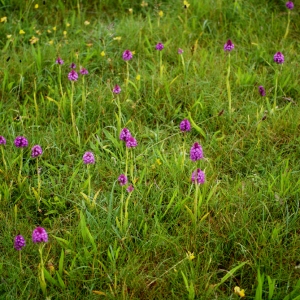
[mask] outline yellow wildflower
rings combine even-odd
[[[66,27],[69,27],[70,25],[71,24],[67,22],[66,25]]]
[[[7,39],[10,39],[12,36],[13,35],[7,35]]]
[[[48,43],[50,44],[48,45],[53,45],[54,41],[52,40],[51,39]]]
[[[99,54],[103,57],[105,56],[105,52],[103,51]]]
[[[85,26],[86,24],[86,26],[90,24],[90,22],[86,20],[84,23]]]
[[[242,298],[245,297],[245,292],[243,288],[241,291],[240,287],[236,286],[234,289],[234,293],[238,295]]]
[[[37,4],[33,7],[36,9],[40,6]]]
[[[40,30],[36,30],[36,32],[38,35],[42,35],[41,34]]]
[[[148,6],[148,3],[144,1],[142,1],[141,6],[144,7]]]
[[[113,40],[115,40],[120,41],[121,39],[121,37],[119,35],[118,37],[114,37]]]
[[[67,35],[67,31],[63,31],[63,35],[66,36]]]
[[[7,21],[7,17],[5,16],[0,19],[1,24],[2,22],[6,23]]]
[[[47,30],[48,34],[49,33],[53,32],[51,30]]]
[[[26,32],[21,29],[19,32],[19,34],[26,34],[24,33]]]
[[[55,31],[56,31],[56,26],[52,28],[54,32]]]
[[[88,47],[90,47],[94,44],[90,43],[87,43],[86,46]]]
[[[187,2],[189,1],[183,1],[184,8],[187,8],[191,5]]]
[[[141,78],[141,75],[139,73],[136,77],[136,79],[138,82]]]
[[[164,14],[163,11],[160,10],[158,13],[159,17],[163,17]]]
[[[29,41],[30,41],[30,44],[35,44],[39,39],[37,37],[33,36]]]
[[[131,15],[133,13],[133,9],[131,8],[128,9],[128,10]]]
[[[192,261],[195,257],[194,253],[191,253],[189,250],[186,254],[188,260]]]

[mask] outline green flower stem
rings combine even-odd
[[[82,104],[84,115],[84,122],[85,124],[86,114],[86,96],[85,81],[85,76],[82,76],[82,86],[83,84],[82,91]]]
[[[42,255],[44,244],[42,243],[40,243],[39,250],[41,263],[40,264],[40,270],[39,275],[40,285],[44,295],[46,295],[46,283],[44,275],[44,268],[43,253]]]
[[[194,226],[196,227],[198,216],[198,199],[199,189],[199,185],[196,181],[198,180],[195,181],[196,188],[194,200]]]
[[[34,101],[35,108],[36,114],[36,126],[38,123],[39,117],[38,104],[37,106],[36,95],[36,80],[34,80],[34,86],[35,88],[33,93]]]
[[[91,177],[90,170],[90,166],[88,163],[87,167],[88,177],[88,196],[90,202],[91,196]]]
[[[129,65],[128,61],[126,61],[127,73],[126,84],[126,88],[127,88],[129,80]]]
[[[72,126],[73,130],[74,138],[77,138],[77,142],[79,146],[80,144],[80,140],[79,131],[77,135],[77,129],[75,115],[73,111],[73,106],[74,90],[74,83],[73,81],[71,82],[72,86],[71,92],[70,107],[71,112]]]
[[[289,32],[290,19],[290,15],[291,13],[289,9],[288,14],[288,21],[286,31],[284,36],[283,39],[287,39],[285,38],[287,37]]]
[[[160,79],[162,79],[163,73],[162,57],[162,51],[163,50],[159,51],[159,59],[160,73]]]
[[[7,167],[6,160],[5,160],[3,147],[0,145],[1,150],[2,154],[2,158],[3,164],[5,168],[5,171],[7,171]]]
[[[228,105],[229,115],[231,118],[231,96],[230,81],[229,82],[230,76],[230,53],[227,55],[229,55],[228,62],[228,68],[227,72],[226,83],[228,99]]]
[[[60,90],[61,92],[61,96],[63,96],[63,93],[61,79],[61,65],[59,65],[59,72],[58,77]]]
[[[38,207],[39,209],[40,202],[40,198],[41,198],[40,194],[41,190],[41,182],[39,169],[38,158],[36,160],[36,165],[38,180],[38,187],[37,191],[38,195]]]
[[[182,161],[181,168],[183,171],[184,167],[185,159],[186,152],[185,148],[186,142],[186,132],[183,132],[184,136],[183,144],[183,148]]]
[[[132,192],[131,194],[130,192],[125,202],[125,209],[124,216],[125,214],[124,221],[124,222],[123,230],[125,233],[128,227],[128,208],[129,200],[131,196]]]
[[[21,258],[21,249],[19,252],[19,259],[20,269],[22,273],[23,271]]]
[[[130,159],[129,157],[130,163],[130,172],[131,180],[133,180],[133,172],[134,168],[133,155],[133,151],[131,148],[130,155]]]
[[[24,151],[22,147],[20,157],[20,165],[18,177],[18,182],[20,186],[22,182],[22,176],[23,160],[23,151]]]
[[[125,176],[127,176],[128,170],[128,149],[126,146],[126,151],[125,166]]]
[[[123,217],[124,201],[124,186],[122,186],[121,199],[120,203],[121,202],[120,217],[120,222],[122,229],[123,227]]]
[[[117,132],[120,133],[121,131],[121,119],[122,115],[121,108],[120,99],[118,95],[117,97],[117,102],[118,112],[117,127]]]

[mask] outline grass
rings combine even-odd
[[[1,0],[1,18],[8,17],[0,25],[1,65],[0,110],[1,134],[8,142],[1,146],[0,173],[1,228],[0,293],[2,299],[240,299],[233,289],[237,286],[245,290],[246,299],[298,299],[300,294],[299,269],[299,204],[300,188],[299,171],[300,113],[298,108],[299,82],[299,1],[289,13],[284,2],[238,1],[189,1],[190,6],[185,9],[182,1],[149,1],[146,7],[135,1],[36,1]],[[127,127],[138,142],[137,147],[128,149],[119,138],[120,130]],[[49,242],[36,245],[31,240],[32,231],[38,226],[45,228],[49,236]],[[78,81],[70,82],[68,76],[72,62],[87,69],[88,75],[79,75]],[[201,143],[205,159],[195,162],[190,160],[189,151],[194,142]],[[206,183],[197,186],[191,182],[191,175],[198,167],[205,171]],[[13,247],[14,239],[19,233],[26,239],[26,245],[21,251],[21,266],[19,254]],[[236,47],[230,53],[230,73],[228,78],[228,56],[222,48],[229,38]],[[81,159],[86,150],[93,152],[97,163],[86,166]],[[30,144],[22,150],[13,146],[16,136],[25,136]],[[179,123],[186,118],[192,123],[192,131],[183,133],[179,129]],[[31,147],[40,144],[44,153],[38,158],[31,158]],[[274,64],[273,57],[279,50],[285,55],[285,62],[281,65]],[[126,63],[121,57],[126,48],[134,52],[133,59]],[[122,172],[128,176],[128,184],[121,188],[117,179]],[[262,98],[257,90],[261,84],[266,90],[266,96]],[[158,42],[165,44],[162,52],[154,50]],[[121,87],[121,94],[111,92],[116,84]],[[54,63],[59,56],[64,60],[63,66]],[[131,183],[135,189],[130,193],[125,190]],[[231,91],[230,105],[228,101],[228,83]],[[178,48],[185,50],[182,55],[177,54]]]

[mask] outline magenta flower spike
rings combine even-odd
[[[198,168],[198,169],[193,172],[191,178],[191,179],[193,183],[204,184],[205,182],[205,174],[202,170]]]
[[[131,51],[129,50],[125,50],[123,53],[122,58],[123,56],[123,60],[128,61],[132,59],[133,55]]]
[[[137,141],[134,137],[130,136],[127,140],[126,143],[126,147],[129,148],[133,148],[137,146],[138,145]]]
[[[0,145],[5,145],[6,144],[6,140],[5,137],[1,136],[0,137]]]
[[[115,87],[113,89],[113,93],[118,94],[121,92],[121,89],[119,85],[115,85]]]
[[[15,146],[18,148],[23,148],[28,146],[28,141],[25,137],[21,136],[18,136],[14,141]]]
[[[234,49],[234,45],[230,39],[225,43],[224,47],[224,51],[228,51],[229,52],[233,50]]]
[[[179,56],[180,55],[183,54],[184,50],[183,52],[183,49],[179,48],[178,51]]]
[[[118,178],[119,184],[122,186],[126,185],[128,181],[128,180],[125,174],[121,174]]]
[[[278,64],[283,64],[284,62],[284,56],[281,52],[277,52],[274,56],[274,62],[276,62]]]
[[[70,73],[68,75],[68,79],[71,81],[77,81],[78,79],[78,74],[73,68]]]
[[[76,69],[76,64],[75,63],[71,63],[70,68],[72,69]]]
[[[127,142],[127,140],[131,137],[131,133],[130,133],[129,129],[125,128],[124,127],[121,131],[119,139],[124,141]]]
[[[262,97],[266,95],[266,92],[263,86],[259,86],[258,91],[259,89],[259,92]]]
[[[43,152],[41,147],[40,145],[36,145],[32,147],[31,152],[31,157],[33,157],[34,158],[39,156],[42,155]]]
[[[57,64],[62,65],[64,64],[64,62],[59,56],[56,61]]]
[[[94,154],[91,152],[85,152],[83,156],[83,160],[84,164],[94,164],[95,162]]]
[[[181,121],[180,126],[180,130],[183,132],[190,131],[191,129],[191,125],[188,119],[183,119],[185,120]]]
[[[17,235],[14,240],[14,248],[18,251],[22,250],[22,248],[26,246],[26,242],[23,236],[21,235]]]
[[[201,145],[196,142],[191,148],[190,151],[190,158],[192,161],[196,161],[202,159],[203,157],[203,150],[201,146]]]
[[[294,3],[292,1],[288,1],[287,3],[286,1],[286,7],[290,10],[292,10],[294,7]]]
[[[131,185],[133,184],[130,184],[127,189],[126,189],[128,193],[131,193],[134,189],[135,188]]]
[[[80,70],[80,74],[85,75],[89,74],[88,73],[88,70],[84,68],[81,68]]]
[[[37,228],[33,230],[32,237],[33,244],[34,243],[48,242],[48,235],[45,229],[41,227],[37,227]]]
[[[158,43],[155,47],[156,50],[160,51],[164,49],[164,45],[162,43]]]

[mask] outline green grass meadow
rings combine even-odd
[[[300,120],[299,99],[300,1],[296,0],[291,11],[286,6],[286,1],[230,0],[137,0],[45,0],[0,0],[0,135],[7,140],[0,147],[0,299],[208,299],[300,300]],[[49,239],[46,243],[32,243],[32,232],[38,225],[47,231]],[[119,137],[123,128],[128,128],[138,144],[129,149]],[[203,147],[204,159],[195,161],[190,160],[190,149],[196,141]],[[197,184],[191,180],[192,173],[199,168],[205,172],[205,184]],[[18,252],[14,247],[14,238],[20,234],[26,239],[26,246]],[[20,149],[13,144],[17,136],[27,137],[28,146]],[[44,151],[40,157],[31,157],[31,150],[34,145],[40,145]],[[85,164],[82,157],[88,151],[94,154],[95,164]],[[68,80],[71,63],[75,63],[78,81]],[[192,129],[183,133],[179,126],[183,119],[189,119]],[[284,64],[277,64],[273,58],[278,51],[284,55]],[[121,57],[126,49],[133,52],[133,59],[126,61]],[[128,183],[122,187],[117,180],[121,173],[128,177]],[[230,39],[234,45],[233,51],[224,51],[224,44]],[[259,86],[265,87],[266,96],[260,96]],[[88,75],[80,75],[80,67],[88,69]],[[155,50],[158,43],[165,45],[163,51]],[[122,91],[118,94],[112,91],[117,84]],[[59,57],[65,62],[61,65],[55,62]],[[130,184],[135,190],[126,191]]]

